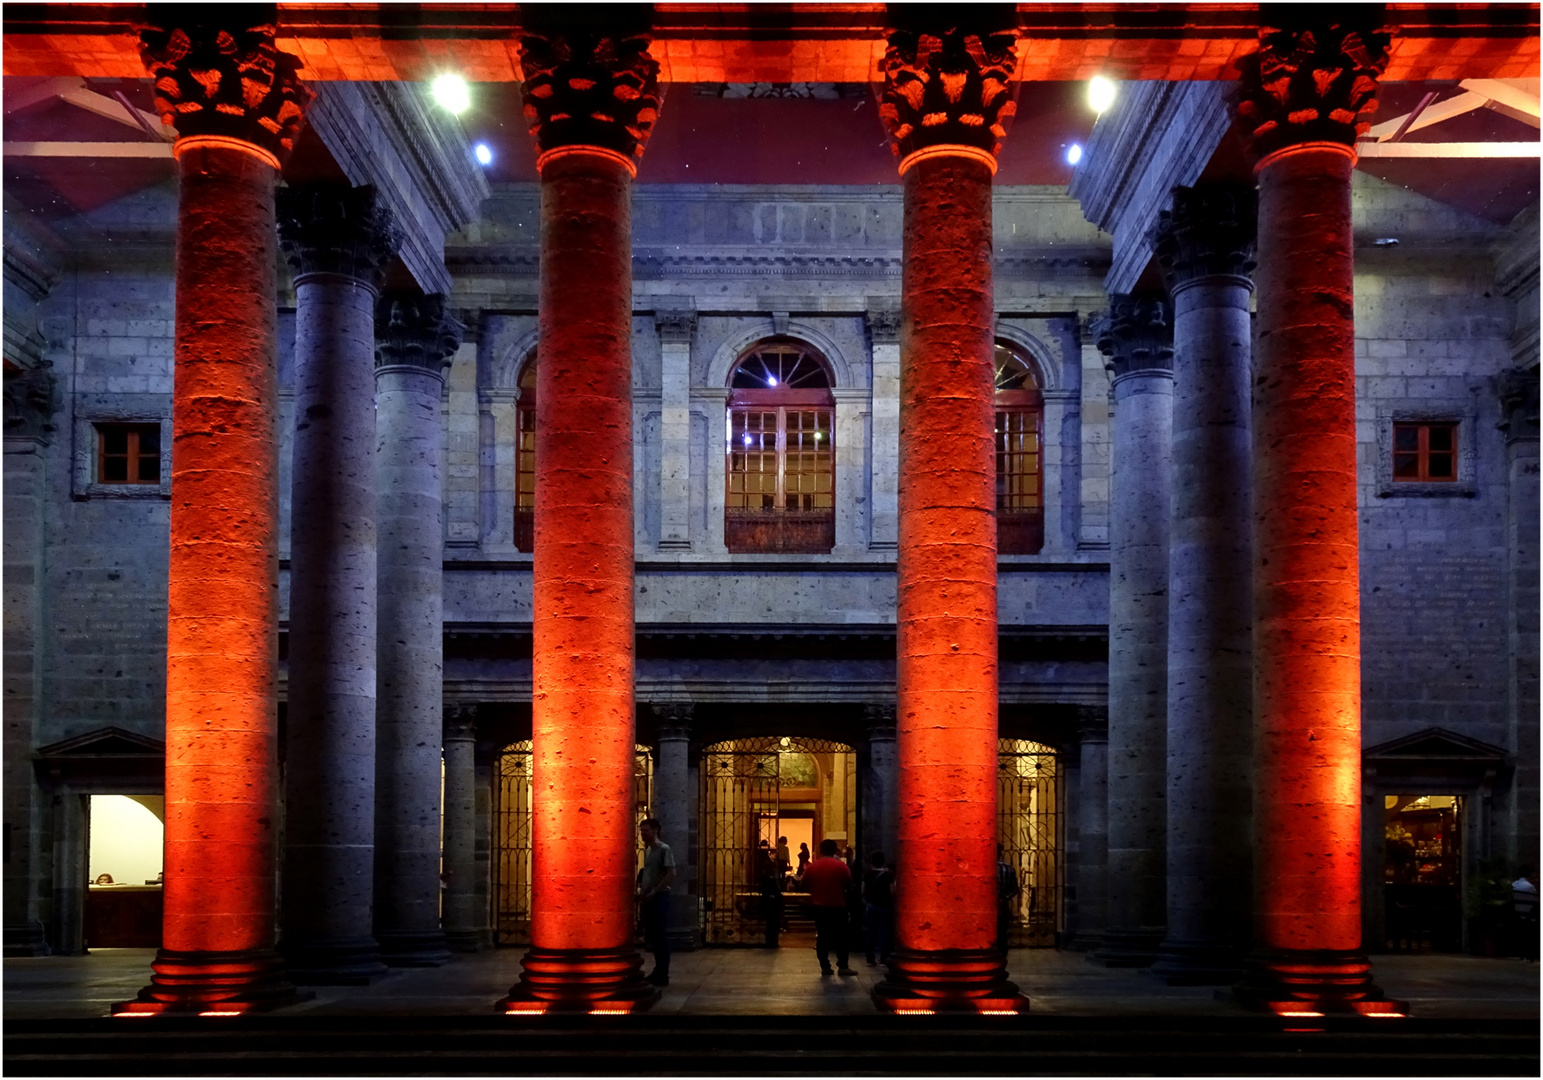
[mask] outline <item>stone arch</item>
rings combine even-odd
[[[1021,352],[1034,367],[1040,383],[1040,390],[1045,392],[1063,389],[1065,384],[1061,367],[1050,348],[1035,335],[1022,328],[1000,323],[994,333],[994,339],[1009,343]]]
[[[516,389],[524,365],[538,341],[539,331],[533,327],[499,349],[492,358],[483,389]]]
[[[714,353],[708,365],[706,385],[727,389],[734,364],[747,349],[762,339],[781,336],[794,339],[810,347],[824,358],[830,367],[832,391],[864,385],[854,378],[855,367],[829,337],[812,326],[790,319],[785,329],[779,330],[770,318],[746,321],[737,332],[725,340]]]

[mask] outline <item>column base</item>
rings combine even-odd
[[[283,959],[273,950],[175,952],[161,949],[152,963],[152,983],[141,991],[135,1000],[113,1004],[111,1015],[151,1015],[164,1014],[228,1016],[279,1008],[310,998],[311,994],[299,990],[287,980]]]
[[[49,955],[51,951],[40,923],[33,919],[21,924],[5,926],[4,932],[3,956],[9,958],[37,957]]]
[[[509,1015],[553,1013],[630,1013],[645,1011],[658,1000],[661,990],[644,980],[642,956],[630,945],[619,948],[594,950],[531,948],[521,960],[523,969],[520,980],[496,1006],[497,1011]]]
[[[1070,950],[1087,953],[1093,953],[1102,946],[1104,936],[1102,932],[1079,932],[1074,933],[1066,947]]]
[[[1104,933],[1099,948],[1088,958],[1091,962],[1110,967],[1126,967],[1137,968],[1148,967],[1157,961],[1159,954],[1158,947],[1165,933],[1159,928],[1144,928],[1136,930],[1109,930]]]
[[[1241,951],[1236,947],[1219,941],[1167,939],[1159,946],[1159,958],[1151,967],[1151,973],[1164,979],[1169,986],[1233,985],[1239,982],[1245,975]]]
[[[993,1015],[1025,1013],[1029,1008],[1029,1001],[1007,977],[1005,957],[999,950],[917,950],[898,948],[892,954],[886,979],[873,990],[874,1003],[880,1011],[897,1014],[970,1013]]]
[[[284,956],[288,978],[295,983],[311,985],[368,985],[388,975],[390,971],[381,959],[380,947],[373,937],[296,944],[280,942],[279,951]]]
[[[1233,992],[1236,999],[1248,1007],[1282,1016],[1307,1017],[1356,1014],[1372,1017],[1400,1017],[1408,1015],[1408,1003],[1386,998],[1371,980],[1371,966],[1365,953],[1358,950],[1306,950],[1253,955],[1244,961],[1245,979]]]
[[[451,952],[446,935],[436,928],[430,931],[409,931],[377,933],[380,950],[380,959],[389,967],[435,967],[444,965],[451,960]]]
[[[493,946],[491,931],[479,929],[480,930],[446,930],[445,935],[446,945],[452,953],[472,953],[489,949]]]

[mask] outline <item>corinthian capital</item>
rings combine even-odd
[[[996,156],[1016,107],[1008,88],[1016,60],[1016,30],[1004,20],[997,25],[950,16],[948,8],[938,8],[930,26],[898,28],[890,32],[880,69],[884,76],[880,112],[896,156],[904,159],[921,150],[940,145],[966,145]]]
[[[1371,127],[1369,117],[1376,111],[1376,84],[1387,64],[1391,35],[1380,27],[1381,5],[1296,5],[1267,5],[1260,7],[1259,50],[1238,61],[1242,76],[1237,111],[1256,153],[1262,157],[1296,144],[1312,142],[1335,142],[1350,146]]]
[[[279,236],[284,253],[297,276],[314,273],[332,273],[350,276],[378,290],[390,259],[400,245],[401,233],[390,210],[380,201],[374,186],[353,187],[340,183],[323,183],[282,189],[276,193]]]
[[[387,293],[376,307],[376,368],[400,365],[413,365],[442,376],[461,342],[464,328],[448,308],[444,294]]]
[[[1095,324],[1097,348],[1108,358],[1108,367],[1116,378],[1137,371],[1171,371],[1173,351],[1172,334],[1172,308],[1166,298],[1158,294],[1117,294],[1110,297],[1110,313]]]
[[[650,36],[640,28],[610,27],[611,34],[563,22],[559,19],[542,19],[526,27],[518,38],[525,81],[521,84],[525,115],[540,155],[571,146],[592,146],[610,150],[634,161],[641,158],[660,106],[657,62],[648,54]]]
[[[1218,184],[1192,188],[1182,186],[1173,188],[1173,210],[1160,212],[1158,224],[1150,232],[1149,240],[1170,292],[1197,279],[1216,276],[1246,277],[1254,269],[1257,228],[1257,196],[1252,186],[1240,184]]]
[[[292,148],[306,107],[314,95],[298,81],[299,58],[279,51],[275,43],[276,7],[270,4],[196,5],[163,5],[146,8],[146,24],[140,27],[141,58],[154,81],[154,104],[164,123],[175,127],[180,137],[219,136],[253,144],[282,162]]]

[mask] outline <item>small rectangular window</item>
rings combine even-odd
[[[110,423],[100,422],[95,425],[98,437],[97,482],[103,484],[161,484],[161,425],[154,423]]]
[[[1394,424],[1392,474],[1394,482],[1444,483],[1457,481],[1457,424],[1453,422],[1398,422]]]

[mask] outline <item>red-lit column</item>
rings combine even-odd
[[[1255,655],[1255,948],[1242,996],[1277,1012],[1390,1011],[1374,985],[1361,939],[1361,807],[1360,662],[1351,187],[1356,131],[1364,131],[1388,45],[1388,35],[1331,23],[1322,9],[1306,6],[1263,13],[1259,52],[1246,59],[1240,115],[1253,137],[1259,193],[1257,353],[1254,375]]]
[[[282,1004],[294,998],[274,949],[276,773],[277,543],[275,183],[281,155],[290,149],[307,95],[294,77],[298,61],[274,48],[274,27],[242,24],[225,26],[183,24],[143,31],[143,55],[155,82],[157,111],[178,129],[179,182],[168,621],[164,929],[151,983],[136,1000],[114,1006],[114,1013],[198,1012],[233,1013]]]
[[[540,346],[533,608],[533,874],[532,947],[522,960],[522,978],[499,1008],[511,1012],[569,1009],[634,1011],[655,1001],[659,992],[642,978],[640,957],[633,944],[635,851],[632,781],[635,746],[631,358],[630,185],[658,108],[657,65],[647,54],[647,36],[604,36],[561,26],[542,33],[529,28],[521,40],[526,115],[537,143],[542,190],[539,320]]]
[[[904,185],[898,555],[897,690],[898,813],[896,948],[888,976],[874,991],[877,1005],[887,1011],[1020,1011],[1028,1004],[1008,980],[996,937],[997,638],[991,186],[1004,125],[1014,112],[1007,85],[1014,64],[1015,35],[1006,29],[941,25],[893,31],[882,67],[886,76],[881,112],[893,141]]]

